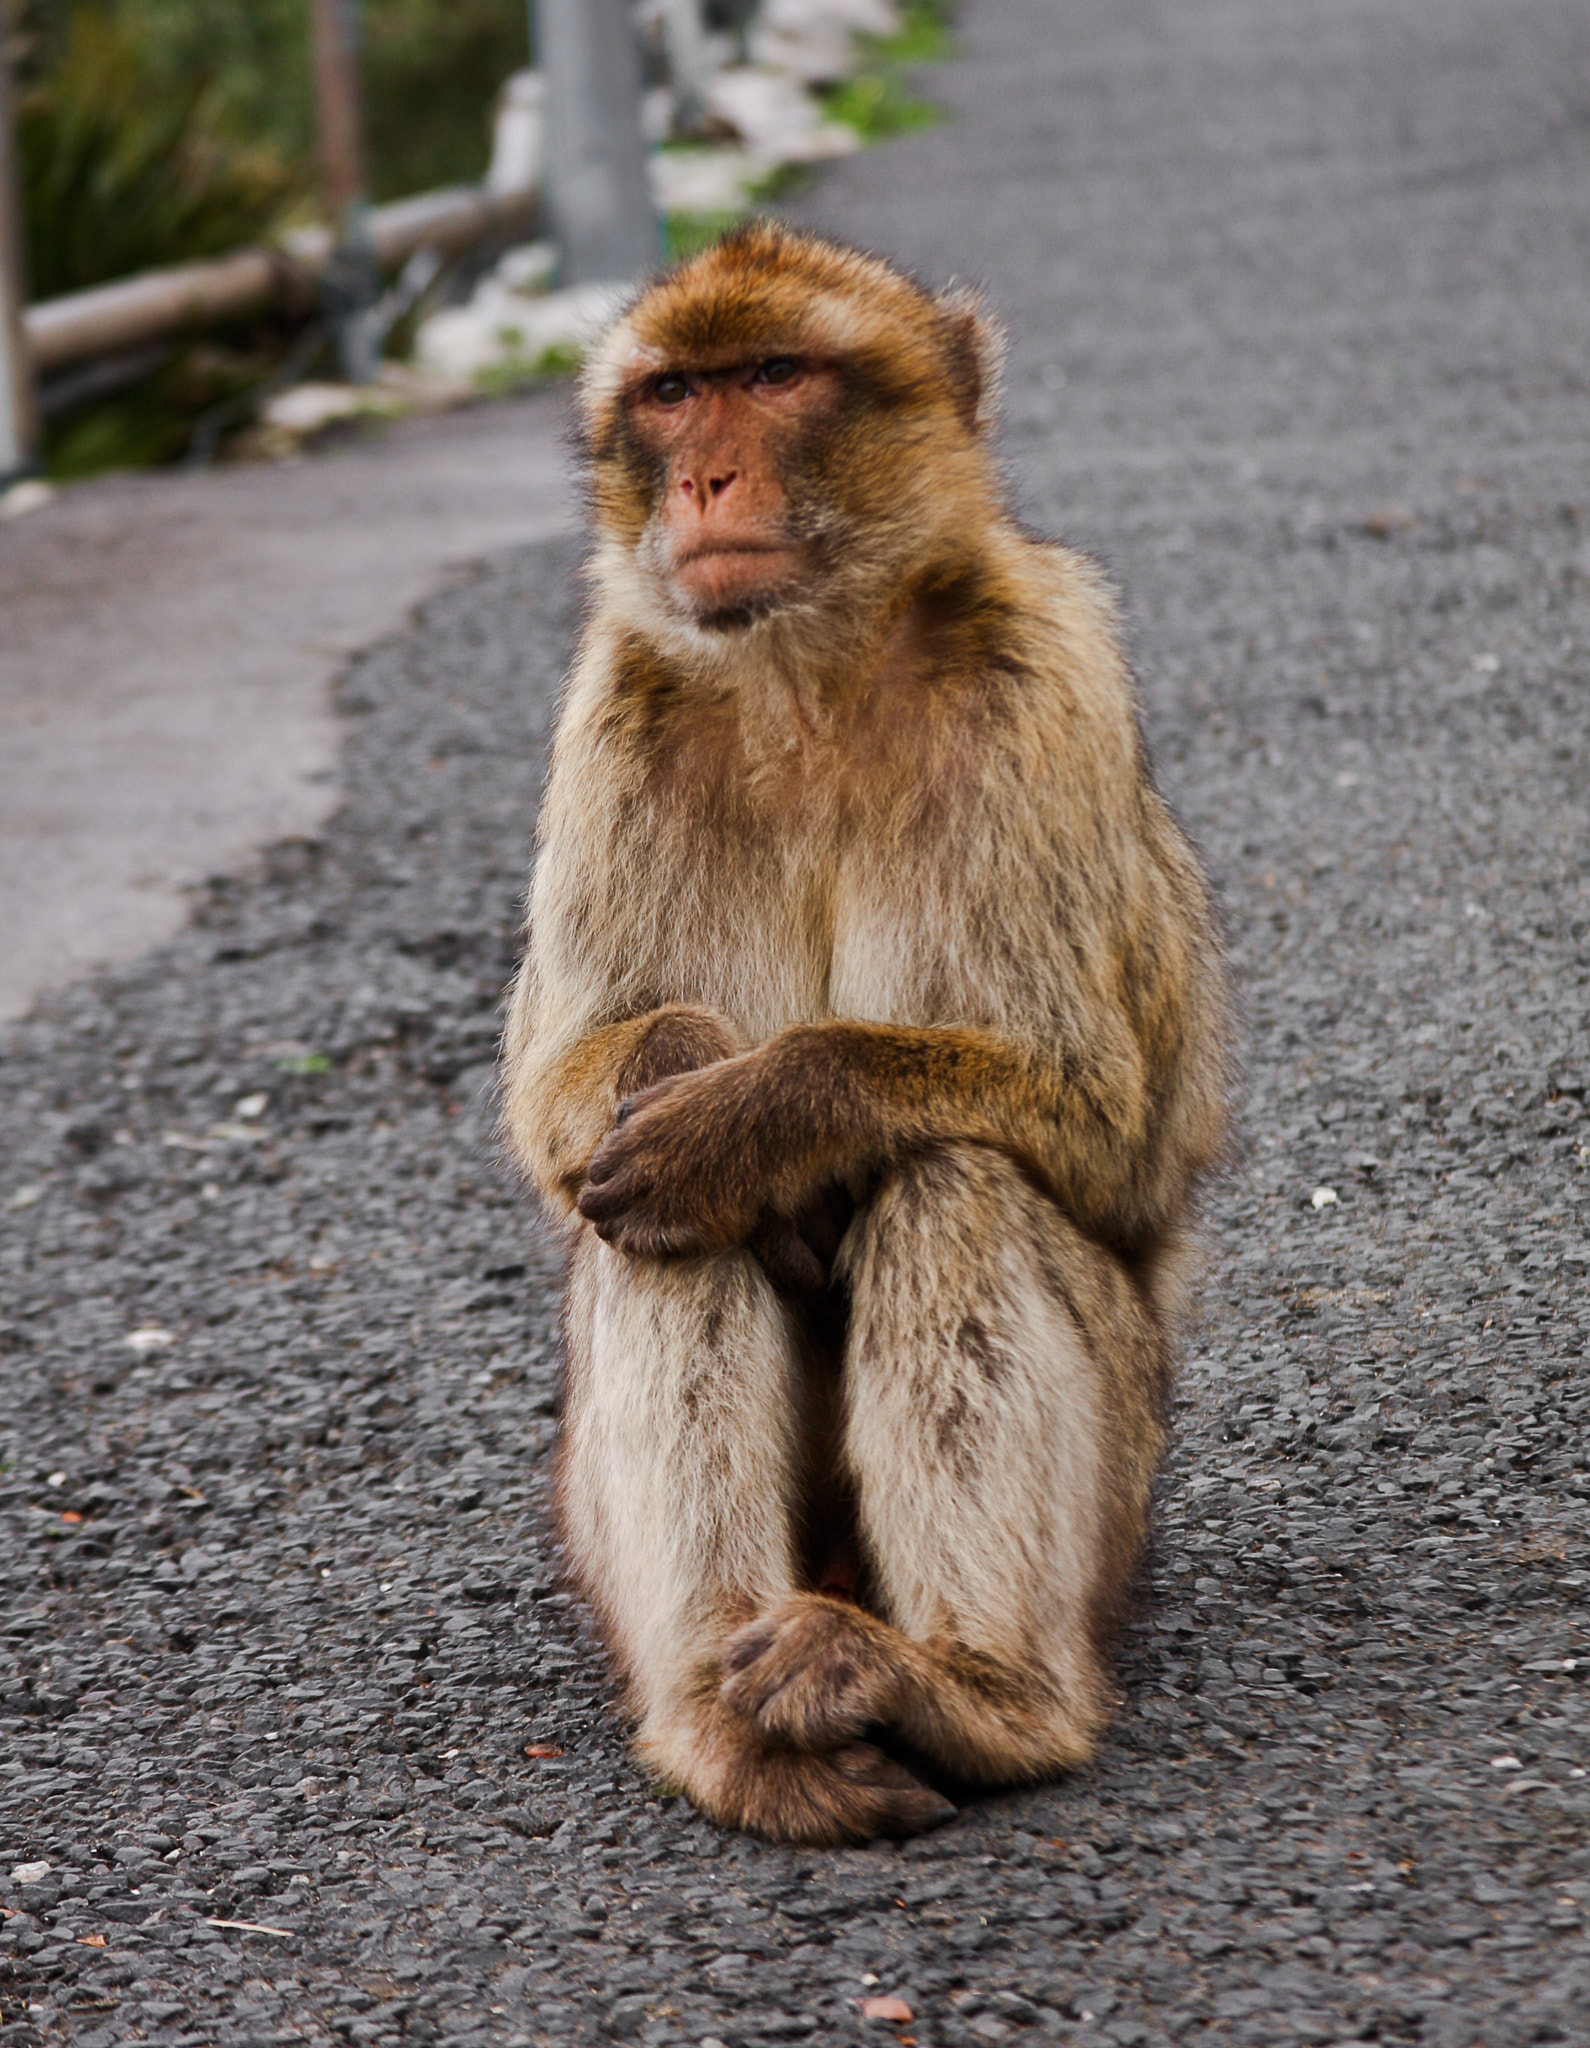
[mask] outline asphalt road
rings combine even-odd
[[[1008,454],[1025,513],[1100,552],[1124,587],[1152,749],[1221,886],[1247,1019],[1246,1151],[1212,1201],[1206,1313],[1189,1352],[1142,1613],[1124,1645],[1122,1714],[1094,1767],[1070,1782],[985,1800],[924,1841],[834,1855],[773,1850],[711,1829],[631,1767],[579,1614],[555,1588],[538,1518],[555,1406],[552,1264],[490,1160],[482,1108],[550,708],[578,605],[567,551],[502,559],[350,671],[345,809],[248,884],[213,886],[187,934],[120,978],[77,989],[12,1030],[3,1065],[0,1866],[51,1865],[6,1889],[0,2041],[201,2043],[986,2042],[1519,2045],[1590,2038],[1588,1274],[1590,1258],[1590,502],[1584,338],[1590,331],[1590,15],[1572,0],[968,1],[959,60],[932,80],[952,119],[833,171],[799,209],[942,275],[983,276],[1014,328]],[[864,2021],[859,2000],[899,1996],[912,2022]]]
[[[262,842],[320,828],[337,803],[340,732],[329,710],[330,685],[351,654],[390,633],[455,567],[512,544],[553,539],[577,523],[555,401],[536,393],[513,403],[346,429],[308,460],[104,477],[70,488],[45,508],[0,527],[0,1022],[26,1014],[38,997],[97,969],[129,963],[182,928],[189,890],[213,872],[241,872]]]

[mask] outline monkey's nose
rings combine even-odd
[[[698,500],[704,510],[722,496],[737,479],[738,470],[726,469],[715,474],[708,474],[698,479],[687,475],[681,479],[681,488],[686,499]]]

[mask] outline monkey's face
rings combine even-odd
[[[632,619],[660,608],[673,622],[722,640],[773,616],[799,614],[831,639],[836,619],[855,627],[881,610],[920,561],[942,553],[988,501],[991,473],[983,437],[998,340],[966,295],[932,296],[882,261],[755,221],[649,287],[604,338],[581,378],[581,432],[610,589],[623,584]]]
[[[802,510],[813,451],[828,440],[840,402],[840,381],[832,366],[791,354],[775,354],[748,361],[686,361],[643,377],[626,396],[627,425],[641,464],[651,479],[651,534],[655,564],[679,606],[703,625],[731,626],[765,615],[807,585],[818,564],[821,534]]]

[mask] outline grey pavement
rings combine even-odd
[[[245,881],[212,883],[171,945],[12,1026],[1,1068],[0,1880],[15,1866],[0,1943],[0,2039],[18,2042],[748,2045],[768,2041],[1497,2047],[1590,2039],[1590,1488],[1583,1446],[1590,1409],[1590,500],[1584,336],[1590,333],[1590,14],[1534,0],[967,1],[958,60],[930,78],[951,118],[827,173],[797,210],[923,268],[984,279],[1013,326],[1007,455],[1025,515],[1098,551],[1122,586],[1151,749],[1220,886],[1246,1015],[1245,1150],[1211,1201],[1205,1310],[1189,1349],[1140,1611],[1122,1647],[1120,1717],[1091,1768],[1057,1784],[969,1802],[950,1826],[909,1846],[793,1853],[722,1835],[634,1769],[583,1616],[559,1589],[541,1515],[557,1396],[553,1258],[492,1159],[485,1100],[554,694],[578,615],[572,547],[526,548],[435,599],[342,683],[343,807]],[[912,2021],[867,2020],[861,2001],[889,1993]]]
[[[318,828],[336,802],[340,734],[329,702],[332,679],[351,654],[401,626],[409,609],[455,570],[494,550],[566,532],[579,519],[555,401],[540,397],[378,429],[291,464],[106,479],[69,490],[48,507],[0,528],[0,1020],[93,968],[128,962],[181,928],[191,890],[213,872],[237,872],[261,844]]]

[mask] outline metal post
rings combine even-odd
[[[532,0],[534,49],[547,84],[548,142],[545,200],[551,234],[560,249],[560,282],[565,285],[626,281],[656,266],[662,255],[661,231],[650,194],[641,126],[639,53],[626,0]]]
[[[328,222],[339,232],[345,228],[350,214],[365,201],[365,177],[359,79],[359,18],[357,0],[310,0],[313,42],[319,160],[322,206]]]
[[[687,134],[697,130],[704,120],[706,94],[710,78],[710,55],[706,41],[699,0],[663,0],[663,19],[669,69],[674,90],[674,120],[677,131]]]
[[[32,366],[22,318],[27,295],[23,219],[11,103],[4,21],[0,16],[0,487],[34,467],[38,454],[38,417],[34,394]]]
[[[360,29],[358,0],[309,0],[312,26],[322,207],[337,238],[337,249],[322,282],[322,305],[334,328],[342,373],[350,382],[367,383],[373,378],[379,361],[380,335],[375,309],[380,296],[380,275],[367,223],[366,180],[360,94]]]

